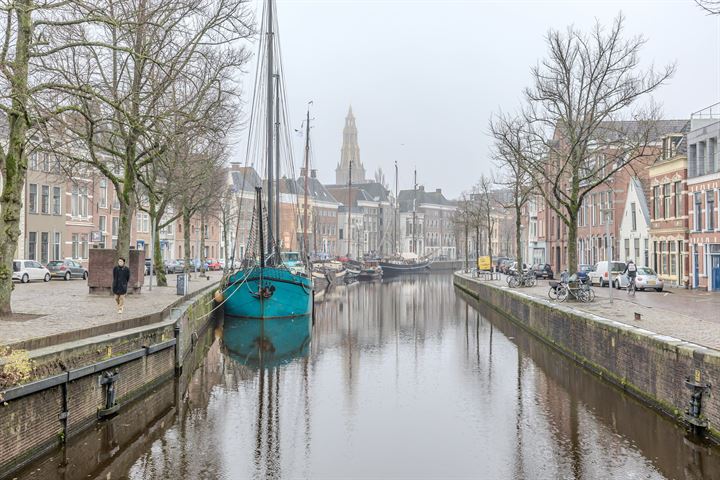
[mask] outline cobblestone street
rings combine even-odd
[[[0,346],[87,328],[141,316],[161,311],[180,298],[176,293],[176,275],[168,275],[168,287],[154,287],[150,291],[147,284],[149,277],[145,276],[145,285],[140,295],[128,295],[125,300],[125,312],[118,315],[113,297],[109,295],[89,295],[86,281],[80,280],[40,282],[33,282],[26,284],[16,284],[12,299],[14,312],[41,316],[21,321],[0,320]],[[189,284],[189,292],[197,291],[221,279],[222,272],[211,272],[209,281],[193,275]]]

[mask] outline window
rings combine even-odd
[[[669,253],[669,271],[671,275],[677,275],[677,245],[675,241],[668,241]]]
[[[663,186],[664,194],[664,199],[663,218],[670,218],[670,209],[671,189],[671,185],[672,184],[668,183]]]
[[[49,260],[49,232],[41,232],[40,258],[40,262],[46,264]]]
[[[79,256],[79,234],[72,234],[72,258],[75,259],[81,258]]]
[[[661,252],[660,259],[660,269],[659,269],[661,273],[666,274],[668,273],[667,262],[667,242],[661,240],[660,245],[660,254]]]
[[[696,192],[694,195],[694,231],[702,231],[702,197],[700,192]]]
[[[53,187],[53,215],[61,215],[61,191],[60,187]]]
[[[42,185],[41,190],[41,213],[44,214],[48,214],[49,212],[49,186],[45,185]]]
[[[81,250],[80,252],[82,257],[80,258],[88,258],[89,254],[88,234],[82,234],[81,237]]]
[[[660,193],[659,186],[654,186],[653,189],[653,219],[659,219],[660,217],[659,218]]]
[[[107,206],[107,180],[105,179],[101,179],[99,183],[99,207],[102,208],[106,208]]]
[[[56,261],[57,260],[61,259],[61,236],[60,232],[55,232],[54,234],[53,257]]]
[[[682,216],[682,186],[681,181],[677,181],[674,183],[675,195],[675,208],[674,215],[677,219]]]
[[[634,257],[633,257],[636,263],[640,261],[641,257],[640,252],[640,239],[635,237],[634,242]]]
[[[637,221],[636,208],[636,204],[633,202],[631,202],[631,217],[632,231],[636,231],[637,229]]]
[[[105,245],[105,239],[107,226],[106,221],[106,216],[102,215],[100,216],[99,217],[99,221],[98,226],[99,224],[100,237],[99,248],[106,248]]]
[[[112,208],[117,210],[118,209],[120,208],[120,204],[118,196],[116,191],[114,191],[113,199],[113,203]]]
[[[79,215],[82,217],[88,217],[88,192],[87,185],[83,185],[79,187]]]
[[[38,197],[37,199],[38,194],[37,185],[35,184],[29,184],[29,213],[37,213],[37,203]]]
[[[37,240],[37,232],[28,232],[28,253],[27,258],[31,260],[35,260],[37,256],[36,254]]]
[[[119,217],[112,217],[111,224],[111,234],[113,237],[117,237],[119,228]]]
[[[73,185],[71,192],[71,216],[76,217],[78,216],[78,206],[79,202],[78,200],[79,194],[78,187],[77,185]]]
[[[33,153],[29,155],[28,162],[28,169],[31,170],[37,170],[38,168],[38,155],[37,153]]]
[[[706,192],[706,227],[708,231],[714,230],[715,226],[715,190],[710,190]]]

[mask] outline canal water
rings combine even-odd
[[[433,274],[371,284],[357,284],[332,290],[316,308],[316,321],[308,348],[300,348],[294,358],[263,367],[231,354],[223,347],[221,327],[202,365],[194,374],[187,392],[178,392],[171,381],[115,418],[72,440],[63,452],[56,453],[25,470],[19,478],[242,479],[422,479],[720,479],[720,450],[689,439],[680,428],[580,368],[518,328],[501,315],[480,306],[454,290],[450,274]]]

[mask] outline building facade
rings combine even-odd
[[[689,233],[692,280],[692,287],[712,291],[720,291],[720,207],[720,153],[718,149],[718,140],[720,136],[720,102],[694,114],[691,118],[691,127],[687,136],[688,148],[688,193]]]
[[[663,153],[649,169],[651,193],[648,206],[651,222],[649,234],[651,260],[649,264],[664,281],[666,285],[688,286],[689,274],[689,243],[687,185],[687,140],[685,135],[668,135],[663,141]]]

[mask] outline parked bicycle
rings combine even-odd
[[[577,275],[573,275],[566,281],[554,282],[556,281],[550,281],[550,288],[548,292],[549,298],[563,303],[568,297],[572,297],[584,303],[592,302],[595,298],[595,293],[590,284],[589,280],[578,279]]]
[[[507,283],[510,288],[515,288],[519,286],[528,287],[532,287],[536,285],[537,280],[533,272],[524,272],[520,274],[515,273],[508,277]]]

